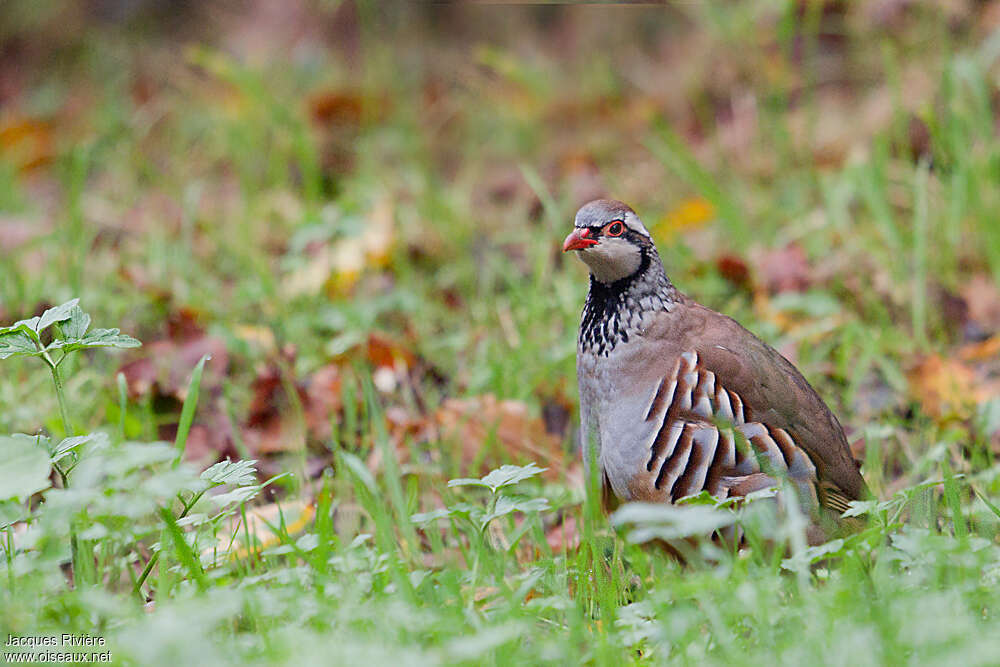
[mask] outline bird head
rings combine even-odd
[[[577,251],[581,259],[589,268],[594,278],[603,283],[612,283],[635,274],[642,268],[644,259],[651,252],[656,253],[650,234],[634,211],[627,205],[619,201],[602,199],[593,201],[580,208],[575,217],[574,230],[566,238],[563,245],[563,252]]]

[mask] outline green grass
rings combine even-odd
[[[38,232],[0,257],[0,327],[77,296],[96,321],[151,343],[167,337],[167,322],[185,308],[229,351],[226,372],[210,389],[210,363],[173,404],[130,395],[116,378],[122,355],[80,351],[61,364],[65,419],[46,367],[36,359],[0,359],[0,433],[45,433],[51,443],[90,433],[66,484],[0,507],[0,637],[86,633],[105,638],[116,662],[143,664],[995,664],[1000,653],[1000,481],[995,458],[998,398],[939,419],[910,399],[907,372],[923,353],[952,356],[962,335],[936,295],[983,273],[1000,283],[1000,146],[995,129],[997,37],[978,35],[972,17],[946,33],[938,10],[921,4],[889,35],[852,9],[839,18],[742,2],[729,9],[580,9],[578,44],[554,50],[543,15],[510,8],[466,10],[454,35],[419,9],[377,10],[361,3],[363,73],[352,72],[336,50],[316,49],[238,59],[206,38],[184,49],[143,27],[87,23],[59,66],[36,67],[13,115],[43,117],[85,95],[86,103],[54,124],[52,163],[26,171],[15,148],[0,153],[0,212]],[[534,418],[554,396],[575,397],[575,331],[587,284],[584,267],[557,252],[577,204],[581,163],[636,208],[655,232],[668,272],[679,287],[788,352],[855,436],[868,437],[863,472],[882,504],[870,508],[868,529],[824,550],[802,551],[795,523],[754,502],[740,518],[756,547],[737,555],[704,544],[685,566],[631,541],[571,479],[531,477],[498,491],[446,484],[509,458],[493,434],[473,444],[474,462],[450,438],[404,443],[411,457],[400,462],[383,415],[392,405],[428,415],[447,397],[495,396],[525,402]],[[287,387],[333,360],[343,368],[342,411],[331,414],[332,436],[263,462],[280,477],[217,479],[179,458],[191,427],[227,410],[237,426],[246,418],[261,367],[276,364]],[[290,295],[288,285],[316,248],[365,233],[388,209],[394,236],[383,262],[371,261],[356,282]],[[816,275],[809,290],[778,295],[736,287],[719,273],[715,258],[784,247],[791,240],[802,246]],[[381,392],[357,346],[373,332],[384,332],[433,370],[394,392]],[[309,118],[319,90],[361,105],[358,118],[319,124]],[[716,217],[686,230],[657,223],[693,196],[712,203]],[[748,91],[755,98],[752,127],[743,138],[727,139],[724,106]],[[577,525],[581,546],[552,550],[546,536],[561,517]],[[929,131],[931,163],[911,155],[910,118],[919,116]],[[267,526],[247,523],[247,513],[267,499],[283,507]],[[868,125],[863,104],[881,91],[890,106]],[[255,538],[271,537],[263,552],[230,556]],[[302,405],[286,399],[283,419],[302,425]],[[157,443],[160,425],[179,422],[176,441]],[[246,328],[273,333],[274,346],[253,343]],[[31,34],[33,23],[11,13],[10,30]],[[133,88],[143,75],[154,93],[139,100]],[[684,57],[659,51],[669,39],[685,47]],[[197,359],[176,371],[187,387]],[[910,87],[913,69],[926,73],[923,87]],[[872,387],[889,394],[886,404],[873,404]],[[728,68],[729,84],[716,84],[717,68]],[[577,460],[567,435],[565,468]],[[243,458],[265,458],[235,442]],[[852,103],[836,106],[835,85]],[[823,29],[843,35],[831,47]]]

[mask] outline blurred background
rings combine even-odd
[[[869,480],[879,493],[913,483],[944,456],[960,471],[990,466],[1000,441],[1000,290],[999,2],[899,0],[690,3],[606,6],[380,3],[357,0],[274,1],[43,0],[0,5],[0,322],[12,322],[78,295],[98,326],[118,326],[146,344],[126,355],[93,355],[71,375],[72,417],[82,431],[121,419],[112,379],[121,371],[135,409],[125,416],[128,437],[173,439],[189,373],[202,354],[211,354],[186,455],[199,463],[240,456],[261,459],[262,475],[293,468],[312,480],[341,447],[360,453],[376,472],[382,464],[361,424],[365,392],[376,395],[405,471],[448,479],[512,460],[548,465],[554,479],[578,474],[572,445],[576,419],[575,334],[588,282],[583,266],[558,251],[577,207],[598,195],[629,201],[653,231],[671,278],[696,299],[737,318],[796,362],[843,419]],[[0,431],[61,430],[47,378],[24,361],[2,364]]]

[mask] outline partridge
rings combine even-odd
[[[649,232],[629,205],[613,200],[595,200],[583,206],[576,215],[574,230],[565,239],[563,251],[575,251],[590,270],[590,286],[580,324],[577,359],[581,428],[585,462],[595,462],[607,496],[623,501],[672,502],[705,490],[720,500],[779,485],[779,477],[792,481],[801,506],[812,519],[810,542],[819,541],[838,525],[837,519],[851,500],[865,498],[869,494],[839,422],[801,373],[784,357],[732,319],[699,304],[676,289],[667,276]]]

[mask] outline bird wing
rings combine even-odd
[[[741,495],[776,484],[778,477],[786,476],[797,484],[804,499],[843,512],[849,500],[868,495],[838,422],[809,384],[787,360],[733,320],[687,300],[678,306],[685,311],[654,315],[640,336],[615,350],[605,364],[595,365],[598,389],[590,395],[601,402],[596,412],[601,444],[600,461],[617,496],[628,500],[671,501],[706,490],[719,497]]]
[[[699,361],[703,369],[725,379],[726,389],[743,403],[746,420],[762,423],[769,431],[787,433],[794,445],[802,450],[816,467],[821,490],[828,496],[826,504],[846,508],[847,500],[860,499],[869,495],[838,420],[798,370],[779,353],[732,319],[690,301],[690,316],[684,319],[697,331]]]

